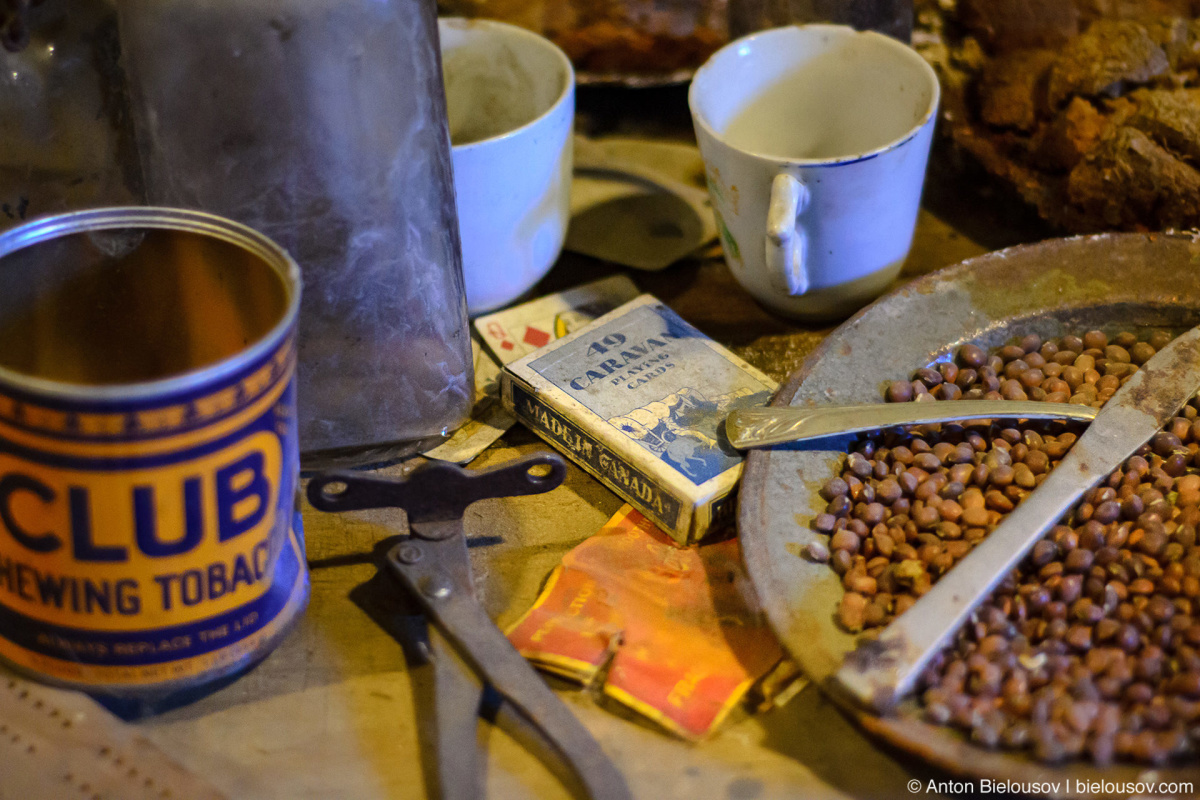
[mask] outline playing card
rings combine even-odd
[[[501,437],[516,422],[515,417],[501,405],[498,394],[500,366],[476,339],[472,338],[476,392],[476,402],[470,419],[450,438],[436,447],[424,453],[426,457],[458,464],[468,463]]]
[[[465,464],[471,461],[507,432],[516,421],[514,416],[509,413],[496,398],[487,398],[483,409],[478,404],[472,417],[450,439],[424,454],[426,457],[457,464]]]
[[[623,275],[616,275],[477,318],[474,323],[477,331],[501,364],[510,363],[577,329],[637,296],[639,292],[631,280]]]

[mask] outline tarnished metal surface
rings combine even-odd
[[[1200,243],[1189,236],[1110,234],[1052,241],[1009,249],[970,260],[916,281],[869,306],[830,335],[780,391],[773,404],[799,406],[882,402],[884,386],[933,361],[947,359],[966,341],[993,348],[1017,334],[1037,333],[1045,338],[1098,327],[1109,331],[1193,327],[1200,319]],[[856,639],[836,626],[833,616],[843,591],[838,576],[827,566],[800,558],[802,547],[821,536],[810,529],[811,520],[825,505],[816,492],[843,460],[848,438],[755,451],[748,456],[739,499],[739,528],[745,561],[768,618],[787,649],[814,682],[826,686]],[[1081,762],[1052,768],[1015,754],[986,751],[969,744],[956,732],[922,723],[911,700],[896,717],[858,716],[859,722],[868,730],[952,773],[1000,780],[1061,782],[1061,796],[1075,796],[1075,780],[1135,780],[1145,768],[1125,764],[1102,769]],[[1157,769],[1160,780],[1200,780],[1200,765]]]

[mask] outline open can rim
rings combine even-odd
[[[45,396],[76,400],[123,401],[164,396],[211,384],[243,368],[245,364],[275,348],[293,329],[299,314],[302,280],[299,266],[283,247],[254,229],[224,217],[196,210],[145,206],[88,209],[39,218],[0,234],[0,270],[4,258],[19,250],[64,236],[95,231],[134,228],[170,230],[200,234],[238,246],[254,254],[278,273],[287,291],[287,305],[280,319],[268,332],[239,352],[214,363],[165,378],[139,382],[97,385],[83,385],[37,377],[0,366],[0,381]]]

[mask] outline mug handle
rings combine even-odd
[[[807,187],[799,178],[787,173],[778,173],[773,180],[768,211],[765,248],[768,273],[772,283],[777,289],[791,296],[800,296],[808,290],[809,282],[805,261],[807,238],[797,219],[809,203],[810,193]]]

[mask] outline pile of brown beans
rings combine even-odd
[[[1200,406],[1194,398],[1169,425],[1097,487],[1039,544],[923,675],[923,709],[929,721],[961,728],[981,747],[1026,750],[1047,763],[1085,756],[1102,765],[1118,759],[1154,764],[1195,757],[1200,750],[1200,524]],[[836,613],[839,623],[852,633],[880,627],[908,608],[997,525],[1055,466],[1083,429],[1073,424],[980,422],[895,430],[861,440],[848,456],[841,476],[831,479],[821,491],[829,506],[813,522],[830,539],[808,547],[808,557],[832,564],[847,590]],[[919,370],[911,381],[898,381],[886,389],[890,401],[996,397],[1102,405],[1170,336],[1159,331],[1143,340],[1127,332],[1111,338],[1095,331],[1044,342],[1033,334],[990,355],[972,344],[960,348],[955,361]]]

